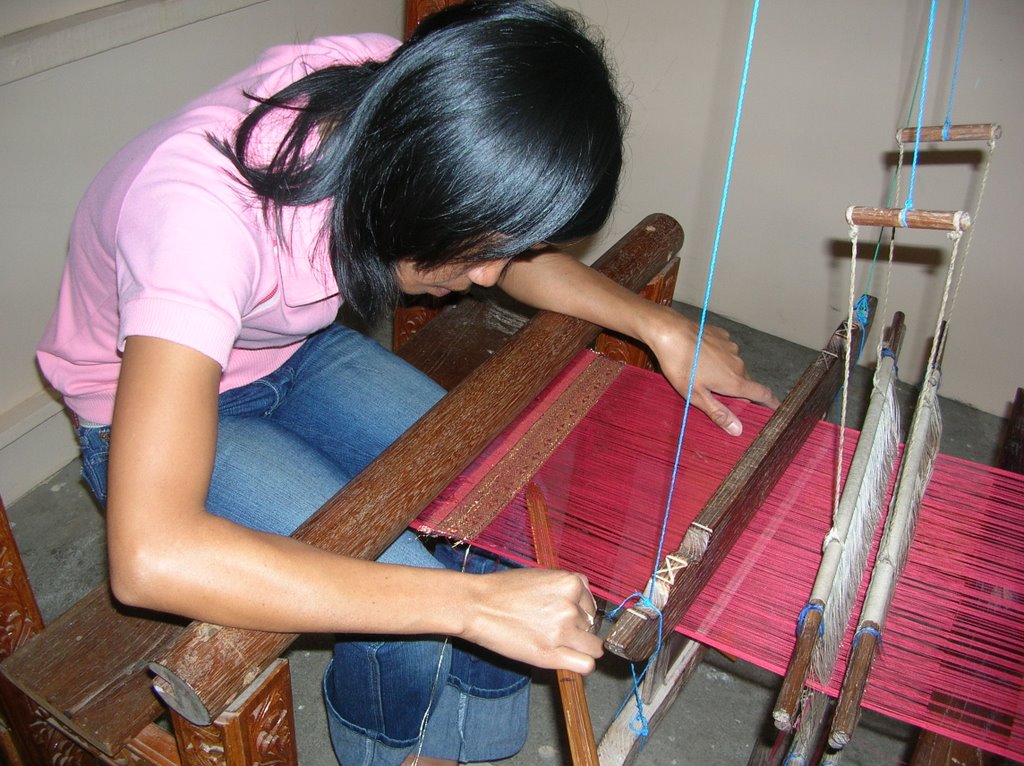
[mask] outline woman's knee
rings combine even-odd
[[[432,701],[446,682],[451,655],[450,647],[442,641],[417,639],[390,639],[386,641],[344,640],[336,643],[332,661],[327,670],[324,687],[328,706],[344,725],[389,747],[408,747],[416,742]]]

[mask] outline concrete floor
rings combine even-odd
[[[748,664],[714,656],[702,665],[636,760],[642,766],[674,766],[687,764],[744,765],[755,741],[768,722],[778,679]],[[79,478],[77,463],[71,463],[7,510],[45,619],[52,619],[105,578],[103,517]],[[305,766],[325,766],[336,763],[329,745],[319,691],[319,680],[330,650],[327,637],[306,636],[290,649],[300,762]],[[751,374],[783,395],[817,352],[724,320],[717,320],[739,343]],[[531,700],[531,730],[527,745],[509,766],[551,766],[568,762],[552,674],[537,672]],[[942,452],[988,464],[996,461],[1004,420],[954,402],[946,402],[943,407],[944,429]],[[867,713],[843,761],[850,766],[889,766],[906,762],[916,733],[908,727]],[[596,732],[602,732],[631,689],[629,667],[614,658],[606,658],[586,683]],[[852,388],[862,393],[869,390],[871,376],[861,369]],[[903,385],[904,410],[909,412],[914,390]],[[863,397],[854,398],[852,422],[858,423]]]

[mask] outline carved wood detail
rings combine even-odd
[[[251,696],[244,695],[237,710],[228,709],[219,719],[225,727],[231,726],[232,735],[244,740],[245,746],[237,748],[239,753],[247,753],[245,765],[262,766],[290,766],[297,763],[296,741],[290,678],[287,661],[279,658],[261,680],[257,680],[258,691]],[[234,766],[234,747],[229,762]],[[242,761],[237,761],[238,766],[243,766]]]
[[[412,338],[415,333],[440,313],[441,309],[434,303],[425,301],[401,305],[396,308],[393,319],[392,342],[392,350],[396,351]]]
[[[279,658],[209,726],[194,725],[172,710],[171,714],[182,766],[295,766],[298,762],[290,678],[287,661]]]
[[[178,753],[183,766],[223,766],[227,765],[223,733],[216,725],[204,726],[194,725],[171,710],[171,719],[178,746]]]
[[[2,620],[0,635],[0,659],[6,658],[16,649],[42,630],[43,622],[1,500],[0,501],[0,613]]]

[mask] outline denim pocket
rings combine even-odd
[[[82,455],[82,468],[81,473],[83,478],[97,500],[105,507],[107,499],[109,448],[111,430],[110,426],[102,426],[90,427],[78,426],[76,430]]]

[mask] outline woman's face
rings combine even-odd
[[[440,298],[454,292],[465,292],[473,285],[492,287],[498,282],[504,270],[511,259],[500,259],[471,262],[451,263],[427,269],[422,268],[410,260],[399,261],[396,268],[399,285],[402,292],[408,294],[429,294]]]

